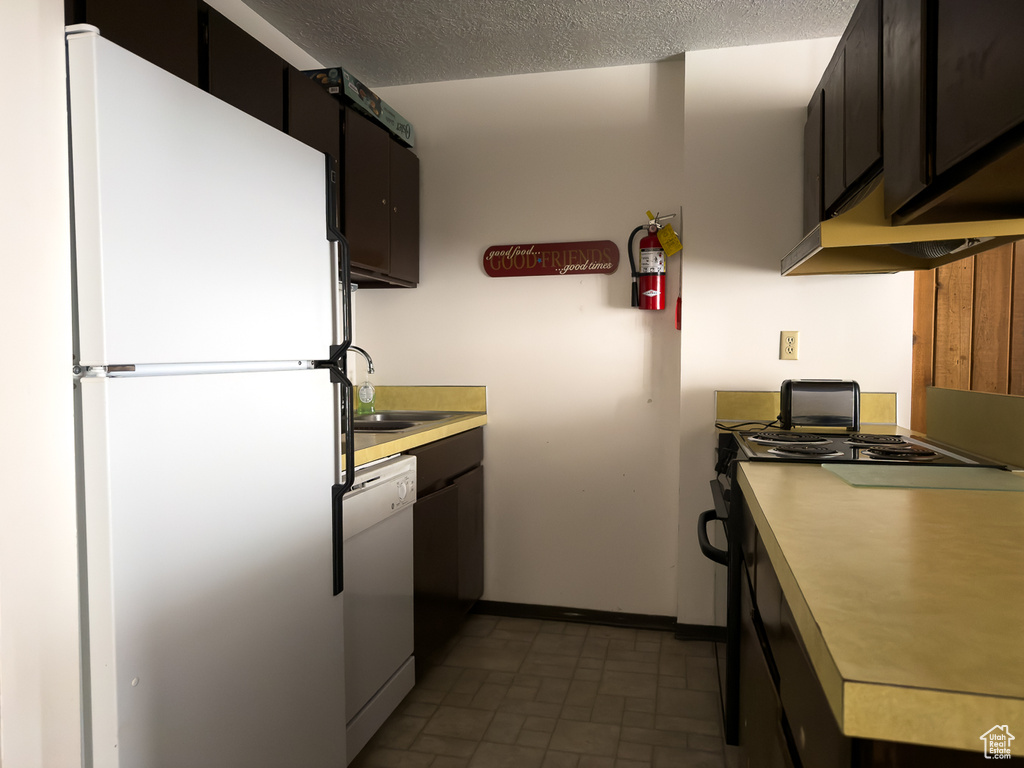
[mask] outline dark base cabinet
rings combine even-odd
[[[741,666],[739,739],[743,752],[743,767],[763,766],[767,768],[794,768],[787,737],[787,730],[783,723],[783,712],[777,689],[777,682],[770,666],[754,622],[756,615],[752,609],[752,598],[749,583],[744,575],[742,579],[740,661]]]
[[[431,657],[455,635],[470,610],[483,593],[483,430],[479,428],[408,451],[417,457],[417,476],[418,496],[414,511],[414,652],[417,659],[417,676],[428,669]]]
[[[414,510],[414,656],[424,661],[446,642],[462,619],[457,598],[458,590],[458,571],[453,565],[458,563],[459,526],[458,503],[458,491],[453,485],[418,498]]]
[[[742,768],[961,768],[989,765],[980,748],[975,752],[847,737],[842,733],[808,657],[789,606],[754,523],[748,505],[743,502],[741,519],[744,566],[741,576],[740,695],[739,740]],[[1017,757],[1006,764],[1019,765]]]

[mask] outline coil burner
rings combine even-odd
[[[830,445],[824,445],[798,443],[774,447],[769,449],[768,453],[783,457],[792,458],[812,458],[819,459],[840,457],[844,455],[843,452],[835,449]]]
[[[749,439],[758,443],[770,445],[784,445],[789,446],[795,444],[816,445],[827,444],[831,442],[827,436],[805,433],[783,432],[760,432],[750,436]]]
[[[861,434],[850,435],[846,440],[847,444],[856,446],[903,445],[908,445],[903,437],[898,435],[870,434]]]
[[[884,461],[919,461],[924,462],[931,461],[940,457],[937,453],[926,448],[910,444],[900,445],[875,446],[863,449],[862,454],[875,460]]]

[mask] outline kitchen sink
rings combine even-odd
[[[355,415],[353,425],[356,431],[372,432],[385,431],[389,432],[409,429],[420,426],[425,423],[444,420],[462,414],[457,412],[425,411],[385,411],[369,414]]]

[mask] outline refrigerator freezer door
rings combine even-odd
[[[342,596],[332,595],[332,490],[334,478],[333,392],[326,370],[120,379],[90,379],[81,381],[83,512],[86,543],[87,666],[84,721],[96,768],[175,766],[222,768],[279,768],[286,765],[329,768],[345,765],[344,633]]]
[[[335,285],[326,233],[325,156],[90,32],[68,38],[75,238],[80,347],[79,360],[86,365],[306,359],[326,358],[331,340],[331,289]]]

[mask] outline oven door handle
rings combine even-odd
[[[725,518],[718,516],[716,509],[710,509],[701,513],[698,518],[697,533],[699,546],[703,554],[709,559],[723,565],[727,565],[729,557],[728,551],[716,547],[712,545],[708,537],[707,530],[707,525],[711,522],[717,520],[724,520]]]

